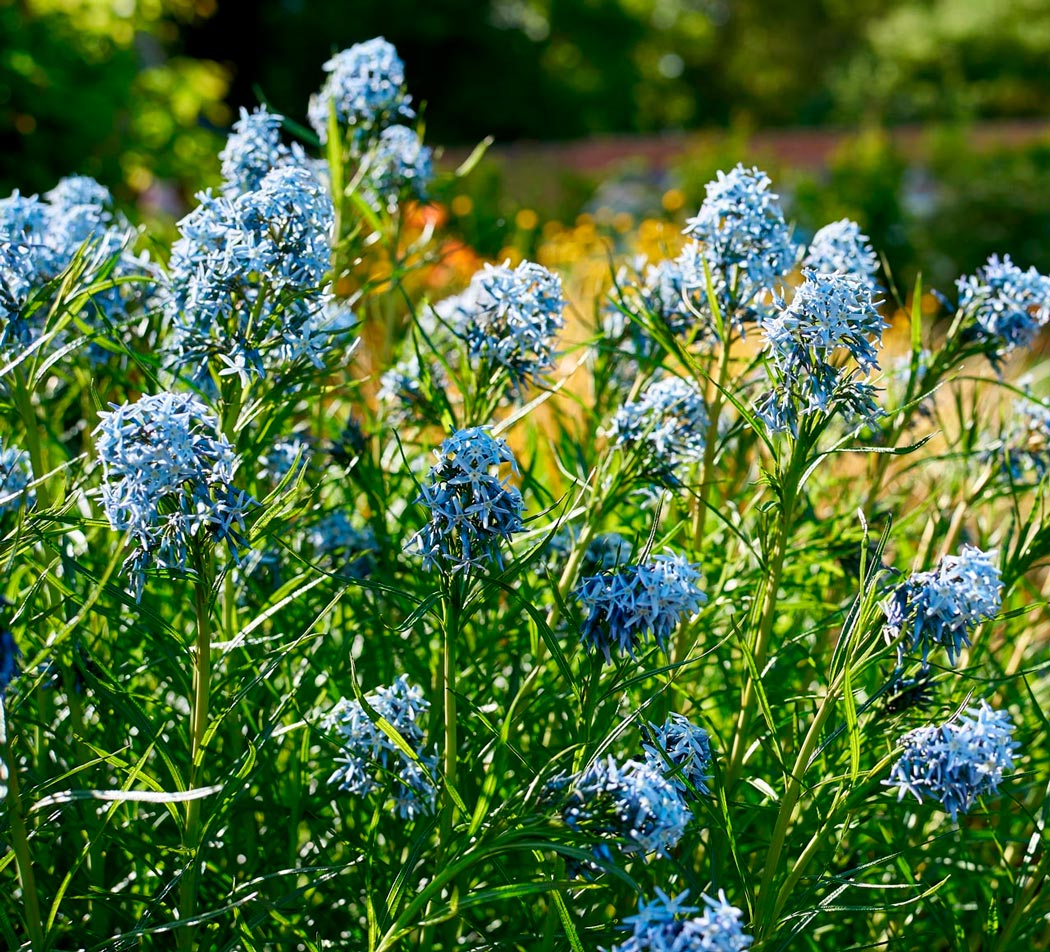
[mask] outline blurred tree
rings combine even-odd
[[[882,14],[867,21],[863,45],[854,55],[838,63],[829,82],[839,119],[864,114],[870,119],[892,122],[921,119],[971,119],[985,117],[1046,116],[1050,85],[1050,5],[1044,0],[910,0],[888,5]]]
[[[27,193],[51,188],[60,176],[73,173],[92,175],[118,193],[124,191],[126,196],[144,192],[160,178],[188,191],[200,184],[202,173],[214,166],[220,140],[214,130],[228,123],[227,80],[224,70],[215,63],[171,56],[178,48],[180,26],[213,12],[209,0],[117,0],[0,0],[0,195],[17,188]]]

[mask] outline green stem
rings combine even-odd
[[[791,462],[782,482],[781,519],[774,543],[774,550],[763,598],[762,612],[752,650],[756,675],[760,676],[768,655],[777,605],[777,598],[791,534],[791,526],[800,476],[798,460],[806,455],[800,451],[799,444],[795,444]],[[757,700],[757,690],[754,679],[749,673],[742,696],[739,714],[725,776],[725,788],[729,792],[738,780],[742,768],[749,726]]]
[[[21,367],[16,367],[13,372],[13,384],[12,393],[15,406],[22,421],[25,432],[26,447],[29,454],[34,477],[37,504],[40,509],[47,509],[52,504],[45,478],[47,471],[43,448],[40,438],[40,428],[33,408],[31,395]]]
[[[0,698],[0,731],[3,735],[4,750],[7,767],[7,794],[10,834],[22,895],[26,921],[33,952],[42,952],[45,946],[45,940],[35,879],[22,806],[17,761],[14,753],[12,736],[8,729],[4,704]]]
[[[196,561],[198,572],[195,583],[196,635],[193,682],[193,701],[191,717],[191,763],[187,793],[198,787],[202,747],[207,727],[211,680],[211,659],[210,576],[210,559],[198,549]],[[201,841],[201,799],[195,798],[187,801],[183,845],[190,859],[190,869],[184,874],[180,892],[180,917],[191,918],[196,912],[200,871],[198,855]],[[194,927],[190,924],[179,931],[179,944],[182,949],[194,949]]]

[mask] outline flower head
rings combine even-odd
[[[561,817],[569,827],[601,840],[595,850],[596,858],[611,860],[610,844],[623,854],[665,854],[679,842],[692,816],[676,787],[663,777],[662,772],[645,763],[631,760],[619,765],[612,756],[597,761],[571,778],[555,781],[553,787],[569,789]]]
[[[1011,424],[1003,440],[1002,453],[1005,469],[1013,483],[1020,482],[1029,474],[1033,474],[1036,480],[1041,480],[1050,469],[1050,403],[1030,397],[1022,397],[1014,402]]]
[[[522,528],[523,502],[519,491],[493,472],[506,462],[517,472],[516,460],[506,442],[493,437],[481,426],[458,431],[444,441],[436,454],[439,462],[431,469],[418,501],[424,504],[430,512],[429,522],[409,541],[423,554],[424,566],[466,570],[500,559],[499,545]]]
[[[412,129],[402,125],[393,125],[383,130],[370,153],[363,159],[367,164],[366,188],[390,209],[394,209],[403,193],[423,201],[427,196],[427,188],[433,176],[432,159],[432,150],[422,144],[417,133]]]
[[[858,381],[842,364],[847,357],[864,373],[878,369],[877,348],[886,325],[878,311],[868,286],[842,273],[823,273],[804,268],[804,283],[798,287],[790,305],[781,307],[762,324],[767,350],[776,378],[773,388],[759,400],[758,414],[775,431],[796,430],[799,415],[818,411],[829,412],[837,406],[851,419],[869,420],[880,414],[870,386]]]
[[[970,644],[970,634],[981,622],[993,618],[999,610],[1003,585],[998,567],[994,563],[995,551],[984,552],[974,546],[964,545],[959,555],[942,557],[935,569],[914,574],[896,588],[883,607],[886,618],[885,632],[890,640],[896,639],[905,628],[908,635],[898,647],[898,660],[902,661],[904,652],[921,648],[923,667],[927,666],[931,646],[945,647],[950,664],[954,665],[962,648]]]
[[[487,265],[474,276],[469,319],[462,325],[470,355],[486,362],[491,368],[504,367],[517,385],[542,373],[553,365],[555,336],[564,324],[562,315],[565,305],[560,278],[541,265],[524,260],[516,267]]]
[[[1013,751],[1020,745],[1012,739],[1014,727],[1007,713],[994,710],[983,700],[979,707],[968,709],[965,714],[940,726],[932,726],[915,729],[902,738],[903,753],[884,784],[898,786],[900,800],[909,792],[920,801],[924,798],[939,800],[954,822],[959,812],[967,812],[979,796],[997,793],[1004,771],[1013,768]]]
[[[296,145],[290,148],[282,143],[280,133],[283,117],[267,110],[265,106],[260,106],[250,113],[243,107],[223,150],[219,154],[224,193],[234,198],[243,193],[257,189],[269,172],[278,167],[289,164],[305,165],[306,159],[302,149]]]
[[[691,914],[699,911],[698,907],[686,905],[688,890],[673,899],[657,887],[657,899],[647,903],[639,899],[639,913],[624,919],[624,927],[632,930],[632,935],[624,942],[614,947],[613,952],[743,952],[751,946],[753,939],[742,931],[743,914],[741,910],[729,904],[723,890],[719,890],[717,899],[702,894],[705,909],[700,917],[691,917]]]
[[[332,202],[315,177],[301,167],[283,166],[266,173],[257,189],[231,197],[199,193],[200,204],[178,224],[182,236],[173,244],[164,304],[174,326],[172,363],[189,366],[197,382],[207,380],[209,367],[215,363],[219,374],[237,373],[243,380],[267,374],[304,358],[318,366],[332,338],[326,329],[326,306],[330,297],[326,287],[334,213]]]
[[[879,285],[876,278],[879,262],[867,236],[862,233],[856,223],[848,219],[843,219],[825,226],[817,231],[802,262],[802,266],[823,274],[839,273],[844,274],[866,287],[874,294],[878,291]]]
[[[645,645],[651,636],[661,650],[666,650],[666,642],[677,626],[706,602],[706,597],[697,586],[700,576],[698,568],[678,554],[661,554],[647,562],[584,578],[577,587],[576,595],[588,613],[581,627],[581,640],[590,648],[601,652],[608,664],[613,654],[634,656],[636,651]]]
[[[707,785],[711,760],[710,740],[706,730],[690,721],[682,714],[672,713],[662,725],[651,723],[642,728],[643,746],[646,762],[655,769],[661,770],[687,798],[710,792]]]
[[[703,244],[705,256],[712,271],[717,271],[729,288],[735,288],[735,301],[745,302],[762,291],[771,290],[795,263],[797,252],[776,195],[770,191],[771,179],[757,168],[747,169],[739,164],[728,173],[719,172],[717,178],[706,186],[707,196],[697,216],[687,221],[685,233]]]
[[[321,90],[311,98],[308,111],[310,124],[323,143],[327,141],[329,115],[333,105],[338,123],[357,129],[369,129],[382,126],[398,118],[411,118],[415,115],[409,104],[411,99],[405,92],[404,65],[394,46],[381,36],[355,45],[337,54],[325,63],[323,69],[328,75]]]
[[[227,440],[220,434],[218,419],[196,396],[162,391],[100,414],[96,447],[104,471],[100,496],[112,528],[129,533],[132,550],[125,563],[137,598],[141,596],[146,571],[152,566],[185,572],[193,542],[226,541],[235,555],[243,544],[246,512],[251,500],[232,485],[239,460]]]
[[[328,783],[338,783],[340,789],[361,797],[390,786],[398,814],[404,819],[411,819],[432,809],[436,793],[432,778],[437,771],[437,756],[423,750],[424,733],[418,722],[429,706],[418,686],[409,684],[405,675],[401,675],[391,686],[379,688],[364,699],[374,714],[386,721],[417,756],[411,759],[359,700],[341,699],[321,723],[325,729],[337,731],[342,746],[339,756],[339,765]]]
[[[703,458],[709,420],[703,396],[695,383],[676,377],[666,377],[649,384],[643,391],[638,400],[626,403],[615,414],[610,429],[610,435],[618,446],[633,450],[644,447],[646,458],[662,473],[668,473],[683,463],[696,462]]]
[[[974,331],[985,339],[989,349],[989,356],[994,363],[1016,348],[1030,343],[1039,329],[1050,320],[1050,277],[1039,274],[1034,267],[1024,271],[1015,266],[1007,254],[1001,259],[993,254],[984,267],[978,269],[975,275],[961,277],[956,282],[959,292],[959,309],[975,322]]]

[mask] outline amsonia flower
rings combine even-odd
[[[871,386],[855,379],[856,373],[843,364],[851,359],[861,373],[878,370],[877,351],[886,324],[879,313],[868,286],[840,272],[826,274],[804,268],[804,282],[797,289],[790,305],[782,306],[761,324],[775,377],[773,388],[761,397],[756,412],[772,430],[797,432],[799,416],[816,411],[828,412],[837,407],[852,421],[869,421],[880,414]]]
[[[338,732],[342,747],[337,768],[328,783],[338,783],[340,789],[361,797],[389,787],[399,816],[406,820],[431,811],[436,798],[436,789],[432,778],[437,774],[437,755],[423,750],[424,732],[418,721],[430,706],[418,686],[410,684],[404,674],[391,685],[380,688],[364,698],[368,706],[394,729],[417,756],[413,760],[396,744],[358,700],[341,699],[323,720],[322,727]]]
[[[914,729],[902,738],[903,753],[884,784],[899,787],[899,800],[909,792],[921,802],[925,798],[939,800],[954,822],[959,812],[966,813],[980,796],[997,793],[1004,771],[1014,768],[1013,752],[1020,745],[1011,738],[1015,728],[1006,712],[994,710],[983,700],[978,707],[969,709],[961,716],[942,725]]]
[[[690,914],[700,911],[698,907],[686,905],[688,890],[673,899],[657,887],[657,899],[647,903],[639,899],[639,913],[624,919],[624,927],[633,931],[632,935],[624,942],[614,947],[610,952],[745,952],[754,940],[742,930],[743,912],[729,903],[723,890],[719,890],[717,899],[703,894],[704,909],[701,916],[695,917]]]
[[[697,586],[700,576],[698,567],[687,561],[683,555],[660,554],[647,563],[631,565],[614,571],[583,578],[574,592],[588,614],[581,627],[581,641],[590,648],[601,652],[608,664],[614,654],[632,656],[652,638],[661,650],[667,651],[667,641],[679,624],[696,612],[708,600]]]
[[[644,449],[646,458],[661,474],[668,473],[681,464],[700,461],[703,457],[709,420],[703,396],[695,383],[676,377],[665,377],[647,385],[638,400],[626,403],[617,411],[612,421],[609,433],[615,444],[627,450]]]
[[[869,288],[873,294],[880,290],[876,276],[880,264],[867,236],[862,233],[856,223],[846,218],[827,225],[817,231],[802,262],[802,266],[820,273],[828,274],[838,272],[846,275]]]
[[[423,144],[414,129],[401,125],[394,125],[382,130],[375,144],[363,160],[366,167],[365,187],[367,191],[375,195],[383,205],[392,210],[396,207],[401,196],[406,194],[413,198],[424,200],[427,196],[427,189],[433,176],[432,159],[432,150]]]
[[[2,438],[0,438],[0,515],[8,511],[16,510],[24,505],[32,505],[35,500],[35,492],[27,488],[32,481],[33,475],[29,454],[12,446],[4,447]]]
[[[554,781],[551,788],[568,791],[561,817],[569,827],[604,841],[595,847],[595,857],[608,861],[612,859],[611,845],[626,855],[666,854],[678,844],[692,816],[676,786],[663,777],[663,773],[642,762],[629,760],[621,765],[611,756],[606,759],[598,760],[576,775]]]
[[[796,262],[797,252],[776,194],[770,191],[771,179],[757,168],[747,169],[739,164],[728,173],[719,172],[717,178],[706,186],[707,195],[697,216],[688,220],[684,233],[702,244],[704,255],[712,272],[718,272],[732,292],[733,301],[743,303],[762,291],[772,290]]]
[[[672,713],[662,725],[651,723],[641,728],[646,763],[655,769],[662,771],[667,778],[673,782],[687,799],[699,794],[706,794],[710,792],[707,785],[711,760],[710,740],[707,731],[679,713]]]
[[[984,267],[977,269],[976,275],[960,277],[956,282],[959,292],[959,309],[974,322],[973,332],[985,339],[993,364],[1016,348],[1028,345],[1039,329],[1050,321],[1050,278],[1037,272],[1034,267],[1024,271],[1015,266],[1007,254],[1001,259],[993,254]]]
[[[970,634],[981,622],[994,618],[1000,608],[1002,584],[999,570],[994,561],[995,551],[984,552],[974,546],[964,545],[959,555],[943,556],[934,570],[915,573],[897,587],[882,607],[886,617],[885,632],[889,640],[895,640],[903,630],[907,634],[898,647],[898,662],[903,661],[903,652],[921,649],[923,666],[927,667],[929,652],[934,645],[944,647],[953,666],[963,648],[970,645]]]
[[[1003,438],[1002,453],[1005,468],[1013,482],[1020,482],[1030,473],[1039,481],[1050,471],[1050,403],[1030,397],[1021,397],[1013,404],[1011,424]]]
[[[239,461],[232,447],[219,431],[218,418],[194,395],[164,392],[147,396],[100,414],[96,448],[104,472],[100,495],[108,519],[115,530],[129,532],[132,550],[125,562],[136,598],[140,598],[147,569],[155,567],[185,572],[193,543],[226,541],[236,557],[243,544],[246,512],[252,501],[232,484]]]
[[[544,266],[524,260],[516,267],[487,265],[472,278],[470,318],[461,325],[471,355],[493,368],[505,367],[514,383],[520,384],[546,371],[553,365],[555,336],[564,324],[562,315],[565,305],[560,278]]]
[[[277,167],[290,164],[305,166],[307,161],[302,148],[296,143],[290,147],[282,143],[280,134],[283,116],[267,111],[266,106],[260,106],[250,113],[242,107],[239,120],[235,123],[223,149],[219,154],[224,193],[233,199],[242,193],[258,189],[267,174]]]
[[[458,431],[444,441],[436,454],[439,461],[430,471],[418,500],[431,512],[428,522],[407,544],[423,553],[424,566],[465,571],[500,559],[499,546],[522,528],[523,503],[520,492],[497,474],[501,464],[508,464],[517,473],[517,465],[512,452],[505,441],[493,437],[481,426]]]
[[[243,380],[276,372],[301,359],[318,365],[332,341],[327,307],[330,297],[327,286],[334,212],[331,200],[312,173],[295,166],[283,166],[266,173],[258,188],[231,198],[203,192],[198,195],[200,204],[178,224],[181,236],[173,245],[167,281],[165,306],[173,325],[171,363],[188,369],[198,383],[206,381],[213,365],[219,374],[237,374]]]
[[[368,130],[386,125],[400,118],[413,118],[414,112],[409,106],[410,98],[405,91],[404,65],[394,46],[381,36],[355,45],[337,54],[325,63],[323,69],[328,75],[321,90],[310,99],[308,111],[309,122],[323,143],[327,141],[330,110],[334,107],[339,124],[359,130]]]

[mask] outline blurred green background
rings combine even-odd
[[[69,172],[93,175],[144,216],[178,216],[197,188],[215,182],[218,148],[239,107],[262,101],[300,123],[330,53],[378,34],[395,43],[405,62],[410,92],[423,109],[428,141],[456,150],[491,134],[498,141],[492,157],[455,195],[438,188],[435,197],[461,210],[452,223],[482,253],[495,255],[512,243],[526,251],[543,230],[520,228],[522,207],[535,211],[535,221],[573,221],[581,211],[629,211],[633,217],[692,214],[713,171],[741,159],[770,170],[802,232],[848,214],[862,223],[902,281],[910,282],[919,266],[940,286],[995,252],[1010,251],[1020,264],[1050,269],[1050,4],[1040,0],[325,0],[0,0],[0,190],[44,191]],[[673,138],[618,140],[604,163],[582,161],[573,149],[526,150],[519,143],[614,136],[649,137],[670,133]],[[836,131],[818,147],[797,132],[818,129]],[[632,159],[632,143],[649,143],[648,160]]]

